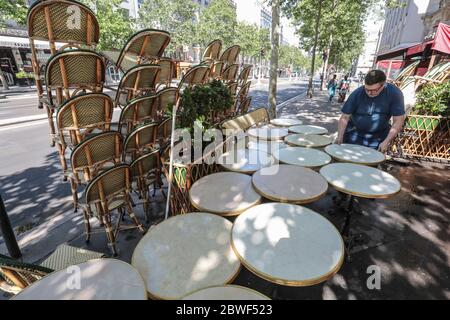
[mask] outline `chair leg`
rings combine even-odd
[[[83,209],[84,220],[85,226],[86,239],[86,243],[88,243],[90,242],[91,230],[90,223],[89,218],[90,220],[89,214],[85,211],[87,210]]]
[[[141,192],[142,193],[143,201],[143,207],[145,215],[146,223],[149,223],[150,219],[149,217],[150,215],[150,206],[149,197],[148,190],[147,192],[144,188]]]
[[[51,147],[53,147],[55,146],[55,142],[54,137],[56,130],[55,131],[55,126],[53,120],[53,110],[47,105],[46,104],[46,108],[49,124],[50,128],[51,140]]]
[[[78,206],[78,201],[77,186],[74,180],[72,179],[70,179],[71,188],[73,200],[74,210],[74,212],[77,212]]]
[[[62,169],[64,173],[67,171],[67,163],[65,157],[65,149],[62,145],[58,143],[58,151],[61,164]],[[67,178],[68,177],[64,176],[65,179],[64,179],[66,182]]]
[[[137,217],[134,213],[130,204],[131,203],[127,203],[127,207],[128,213],[130,217],[138,228],[143,232],[145,232],[145,228],[142,225]]]
[[[116,247],[114,231],[111,223],[110,218],[108,214],[104,215],[104,219],[105,230],[107,235],[108,241],[108,245],[110,246],[113,256],[117,256],[117,251]]]

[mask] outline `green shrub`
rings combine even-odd
[[[446,82],[437,86],[431,85],[427,85],[419,92],[417,96],[417,100],[416,104],[414,108],[417,114],[426,115],[431,115],[450,116],[450,82]]]

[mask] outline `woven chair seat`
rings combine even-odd
[[[72,265],[76,265],[93,259],[97,259],[105,257],[105,254],[101,253],[80,248],[73,247],[66,244],[61,244],[63,245],[58,246],[56,250],[45,260],[39,265],[56,271],[64,269]]]

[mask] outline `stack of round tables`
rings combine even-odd
[[[327,146],[324,150],[327,153],[337,161],[341,162],[345,162],[372,166],[376,166],[381,163],[385,161],[385,155],[379,151],[366,147],[358,145],[350,144],[335,144]]]
[[[328,130],[326,128],[318,126],[308,125],[296,125],[298,126],[293,126],[289,127],[289,131],[296,134],[308,134],[321,135],[328,134]]]
[[[316,169],[328,164],[332,161],[331,157],[322,151],[310,148],[292,147],[281,149],[273,153],[273,157],[281,163]]]
[[[265,127],[257,128],[253,128],[248,130],[247,132],[248,136],[255,138],[257,138],[263,140],[281,140],[287,136],[288,136],[289,132],[287,129],[279,128],[271,128],[267,126],[263,126]]]
[[[279,127],[289,127],[294,126],[301,125],[304,123],[300,120],[291,118],[278,118],[270,121],[270,124]]]
[[[222,286],[215,286],[198,290],[189,294],[184,296],[182,300],[241,300],[271,300],[268,297],[254,290],[245,287],[234,285],[226,285]]]
[[[268,167],[274,164],[274,159],[272,156],[265,152],[253,149],[238,149],[225,153],[219,157],[217,162],[228,171],[238,172],[239,173],[252,174],[257,171],[264,167]]]
[[[324,135],[304,134],[294,134],[285,137],[285,141],[288,145],[293,146],[300,147],[317,148],[321,148],[331,144],[333,140],[331,137],[323,136]]]

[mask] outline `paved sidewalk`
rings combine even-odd
[[[246,286],[277,299],[450,299],[450,200],[448,196],[450,189],[450,169],[444,165],[411,163],[407,165],[388,162],[382,167],[401,181],[403,187],[401,193],[391,199],[371,201],[367,200],[358,201],[363,214],[354,216],[353,224],[355,232],[362,232],[367,240],[362,245],[355,247],[352,253],[353,262],[344,264],[338,274],[326,282],[315,286],[301,288],[277,286],[277,293],[274,297],[274,285],[257,277],[243,267],[240,273],[233,283]],[[59,243],[68,242],[72,245],[108,253],[105,233],[100,233],[93,236],[89,245],[84,242],[82,214],[71,211],[51,220],[19,236],[19,242],[26,262],[39,262],[53,251]],[[331,132],[336,132],[341,104],[328,102],[326,92],[317,91],[315,98],[293,101],[279,111],[282,116],[295,116],[307,123],[326,127]],[[344,214],[331,215],[329,211],[333,206],[332,198],[337,193],[331,188],[326,196],[308,207],[320,213],[340,228],[344,219]],[[137,231],[128,231],[120,234],[118,240],[120,254],[119,259],[129,262],[133,251],[142,234]],[[153,215],[152,223],[160,222],[164,215],[165,199],[158,193],[152,205]],[[378,289],[368,289],[367,282],[372,273],[369,268],[373,267],[380,272],[382,286]],[[143,221],[141,205],[134,208]],[[0,243],[0,253],[6,253],[5,245]]]

